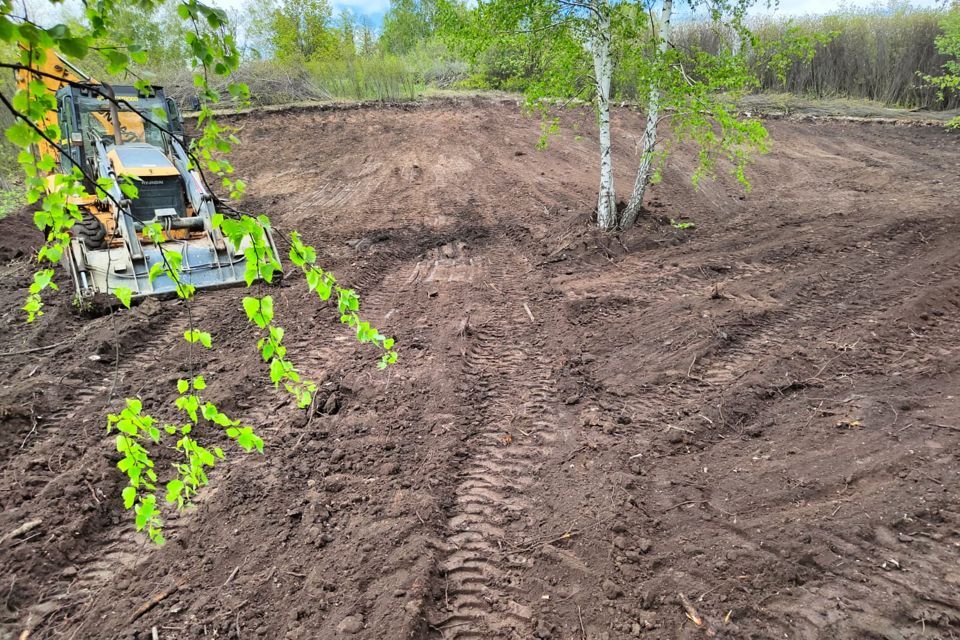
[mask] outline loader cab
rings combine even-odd
[[[57,92],[58,123],[61,130],[63,146],[67,153],[61,159],[62,171],[70,171],[73,165],[85,167],[93,173],[97,174],[97,140],[106,148],[116,145],[111,102],[104,97],[102,85],[75,85],[64,87]],[[117,114],[121,144],[145,144],[154,147],[165,155],[170,156],[172,141],[166,129],[180,136],[183,132],[182,120],[173,100],[166,97],[161,87],[152,87],[149,95],[129,86],[117,86],[112,88],[118,104]],[[137,112],[146,113],[146,119]]]

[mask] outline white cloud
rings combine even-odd
[[[382,15],[389,8],[390,0],[331,0],[331,5],[336,9],[347,9],[362,15]],[[225,8],[238,8],[248,3],[247,0],[207,0],[217,6]]]
[[[332,5],[339,9],[348,9],[364,15],[375,15],[383,14],[389,8],[390,0],[333,0]]]
[[[389,6],[391,0],[334,0],[332,4],[339,7],[347,7],[356,9],[367,12],[374,12],[385,11]]]

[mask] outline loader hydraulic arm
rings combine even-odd
[[[49,93],[54,94],[63,87],[71,84],[88,83],[96,83],[93,79],[74,65],[60,56],[54,49],[49,49],[43,52],[43,60],[35,60],[32,66],[37,73],[31,73],[21,69],[15,72],[17,88],[21,90],[28,91],[32,82],[41,82]],[[40,141],[38,150],[41,155],[51,154],[59,159],[59,154],[56,148],[45,141]],[[44,115],[44,125],[48,126],[58,124],[58,115],[56,111],[50,111]]]

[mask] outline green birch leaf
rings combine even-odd
[[[114,294],[117,298],[125,307],[129,309],[131,304],[132,294],[132,290],[128,287],[118,287],[113,290]]]

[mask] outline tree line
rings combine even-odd
[[[477,88],[522,92],[540,81],[548,64],[547,50],[555,54],[564,43],[535,33],[501,32],[479,52],[475,42],[463,42],[460,22],[483,11],[483,5],[459,0],[392,0],[381,24],[355,12],[335,9],[329,0],[248,0],[226,12],[242,61],[241,69],[257,103],[282,102],[300,94],[303,98],[398,99],[414,97],[428,86]],[[842,9],[827,15],[795,18],[769,13],[742,21],[765,43],[801,36],[817,40],[813,59],[797,58],[781,74],[749,51],[751,71],[760,81],[752,90],[789,92],[803,96],[865,98],[893,106],[940,109],[960,107],[960,96],[939,94],[923,77],[936,75],[951,58],[935,44],[949,22],[951,10],[916,8],[904,3]],[[123,19],[117,22],[116,39],[143,43],[148,58],[143,70],[158,81],[176,87],[184,84],[187,53],[174,6],[165,4],[148,11],[138,2],[122,6]],[[718,28],[711,9],[685,1],[676,8],[684,14],[672,31],[672,44],[677,47],[717,54],[730,32]],[[630,70],[630,49],[617,46],[616,57],[624,62],[612,78],[611,97],[615,100],[636,100],[639,93],[637,75]],[[65,23],[82,22],[82,16],[68,5],[62,10]],[[659,3],[645,2],[638,5],[656,22]],[[378,78],[381,91],[377,92],[365,77]]]

